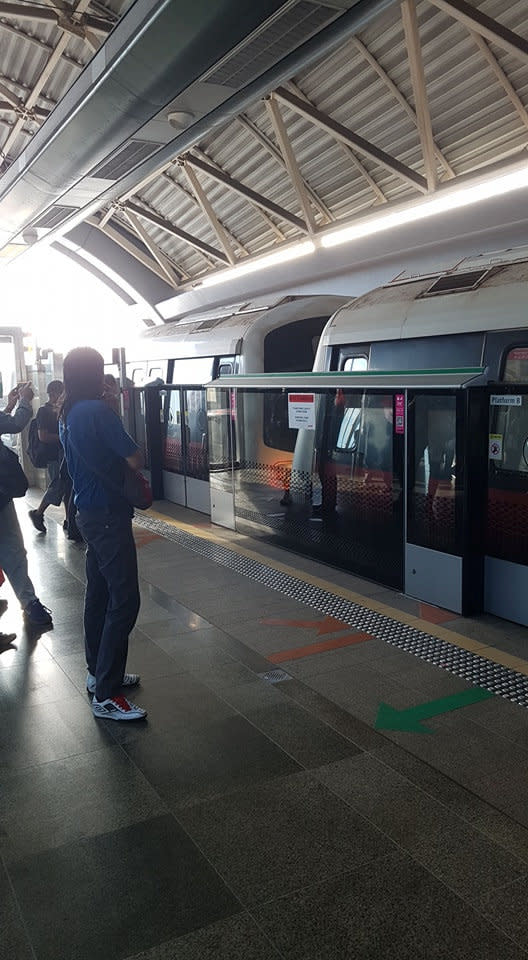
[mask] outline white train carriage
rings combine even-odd
[[[205,384],[215,377],[234,374],[306,370],[312,367],[320,335],[329,318],[347,300],[337,296],[281,297],[274,296],[183,318],[151,329],[127,352],[126,365],[128,381],[138,388],[158,379],[167,383],[162,398],[161,466],[164,496],[171,501],[210,513],[209,470],[215,468],[215,420],[211,423],[210,444],[207,423]],[[258,464],[280,485],[289,473],[293,451],[290,445],[283,450],[278,442],[285,410],[266,402],[249,404],[245,412],[246,423],[235,423],[236,458],[247,465]],[[135,432],[138,439],[143,440],[145,416],[144,391],[133,391],[135,395]],[[154,450],[148,452],[151,461]]]

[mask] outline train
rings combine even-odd
[[[275,296],[257,298],[205,313],[191,315],[150,329],[127,351],[126,368],[127,386],[136,388],[131,391],[131,430],[151,460],[145,425],[147,414],[144,388],[150,383],[162,385],[159,414],[152,419],[161,421],[161,466],[164,496],[170,501],[210,513],[209,473],[220,465],[217,458],[218,441],[215,432],[217,421],[207,417],[205,385],[215,377],[236,374],[280,372],[311,369],[321,333],[328,320],[347,300],[341,296]],[[264,471],[279,486],[290,471],[294,447],[284,450],[277,446],[274,428],[278,416],[265,397],[263,403],[249,401],[246,412],[247,422],[237,421],[236,455],[246,463],[261,464]]]
[[[300,391],[313,401],[313,426],[294,430],[283,416],[281,445],[294,450],[285,483],[289,495],[277,497],[264,472],[255,483],[255,466],[240,462],[234,476],[234,524],[252,534],[272,538],[292,548],[460,613],[485,610],[528,625],[528,247],[461,261],[453,269],[421,276],[403,276],[338,307],[321,334],[312,372],[273,378],[230,377],[213,381],[215,388],[234,388],[239,419],[247,402],[284,406]]]

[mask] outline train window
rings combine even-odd
[[[264,372],[307,372],[312,370],[315,354],[321,333],[329,317],[316,317],[303,319],[282,326],[269,332],[266,336],[264,342]]]
[[[353,452],[357,449],[359,436],[360,425],[361,409],[356,407],[345,409],[336,444],[336,450],[341,451],[346,451],[348,450]]]
[[[515,406],[490,406],[490,437],[494,438],[497,445],[497,452],[492,455],[494,472],[506,471],[528,475],[528,396],[522,396],[521,403]]]
[[[213,377],[213,357],[196,357],[198,358],[178,359],[174,361],[173,384],[190,385],[202,385],[208,383]]]
[[[230,362],[221,362],[218,367],[218,376],[225,376],[229,375],[233,373],[233,364]]]
[[[368,359],[366,355],[359,355],[355,356],[350,356],[345,359],[342,370],[346,372],[358,372],[367,370],[368,366]]]
[[[521,346],[509,350],[504,364],[503,379],[506,382],[511,382],[524,383],[528,382],[528,347]]]
[[[392,467],[392,397],[373,395],[363,397],[360,395],[338,390],[330,410],[326,428],[327,434],[324,446],[328,449],[332,460],[342,464],[348,464],[354,469],[390,471]]]
[[[266,446],[282,451],[293,453],[295,449],[297,431],[290,428],[288,418],[288,397],[286,392],[265,391],[263,398],[263,439]]]

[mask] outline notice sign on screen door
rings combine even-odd
[[[296,429],[315,429],[315,395],[312,393],[298,393],[294,394],[288,394],[288,422],[289,428]]]

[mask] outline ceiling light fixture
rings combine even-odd
[[[230,269],[213,274],[204,278],[201,282],[201,286],[207,287],[223,283],[269,267],[278,265],[310,254],[315,251],[315,244],[311,241],[307,240],[258,258],[240,264]]]
[[[170,112],[167,116],[167,120],[170,126],[179,131],[185,130],[192,122],[195,118],[195,114],[189,111],[180,110]]]
[[[323,247],[331,247],[365,237],[370,235],[451,211],[502,195],[528,186],[528,165],[524,164],[522,167],[512,172],[500,175],[469,186],[457,186],[442,189],[431,198],[422,200],[384,215],[368,218],[346,227],[321,235],[320,242]]]

